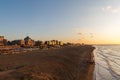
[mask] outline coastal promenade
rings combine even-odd
[[[81,45],[71,45],[73,46],[68,46],[60,48],[51,48],[47,50],[41,50],[31,51],[26,54],[22,54],[6,55],[0,55],[0,80],[36,80],[93,80],[93,78],[94,64],[88,63],[87,61],[89,60],[90,56],[94,49],[95,48],[89,45],[79,46]]]

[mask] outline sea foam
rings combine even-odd
[[[94,52],[95,58],[95,62],[96,66],[95,64],[94,79],[97,80],[120,80],[120,46],[116,45],[118,46],[113,45],[115,46],[96,46],[95,45],[96,49]]]

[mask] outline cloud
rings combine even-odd
[[[89,33],[91,39],[92,38],[94,37],[93,33]]]
[[[82,35],[82,33],[78,33],[78,35]]]
[[[108,12],[116,13],[120,12],[120,7],[107,6],[105,7],[103,7],[102,10],[105,11],[110,11]]]

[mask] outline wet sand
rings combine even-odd
[[[87,63],[87,61],[89,57],[89,52],[90,54],[93,50],[93,47],[91,46],[66,46],[68,47],[58,48],[56,49],[40,50],[29,52],[23,54],[5,55],[0,55],[0,80],[93,80],[93,78],[94,64]]]

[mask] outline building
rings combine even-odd
[[[55,40],[51,40],[51,45],[53,46],[58,45],[62,46],[64,43],[61,41]]]
[[[47,48],[47,44],[46,46],[45,43],[42,41],[35,41],[35,46],[39,47],[40,49]]]
[[[55,40],[51,40],[51,44],[52,46],[57,45],[57,42],[59,41]]]
[[[4,46],[4,36],[0,36],[0,46]]]
[[[62,46],[65,44],[61,41],[59,41],[59,45]]]
[[[17,45],[24,46],[25,45],[25,41],[23,40],[14,40],[13,42],[12,40],[12,45]]]
[[[47,45],[51,45],[51,42],[49,41],[45,41],[45,43],[43,44]]]
[[[58,45],[61,46],[65,44],[61,41],[56,40],[52,40],[50,41],[45,41],[45,45],[50,46],[54,46]]]
[[[4,45],[8,45],[8,43],[7,39],[4,39],[3,41]]]
[[[35,41],[33,40],[28,36],[25,38],[24,37],[25,45],[28,46],[34,46],[35,45]]]
[[[35,46],[39,46],[44,45],[44,42],[42,41],[35,41]]]

